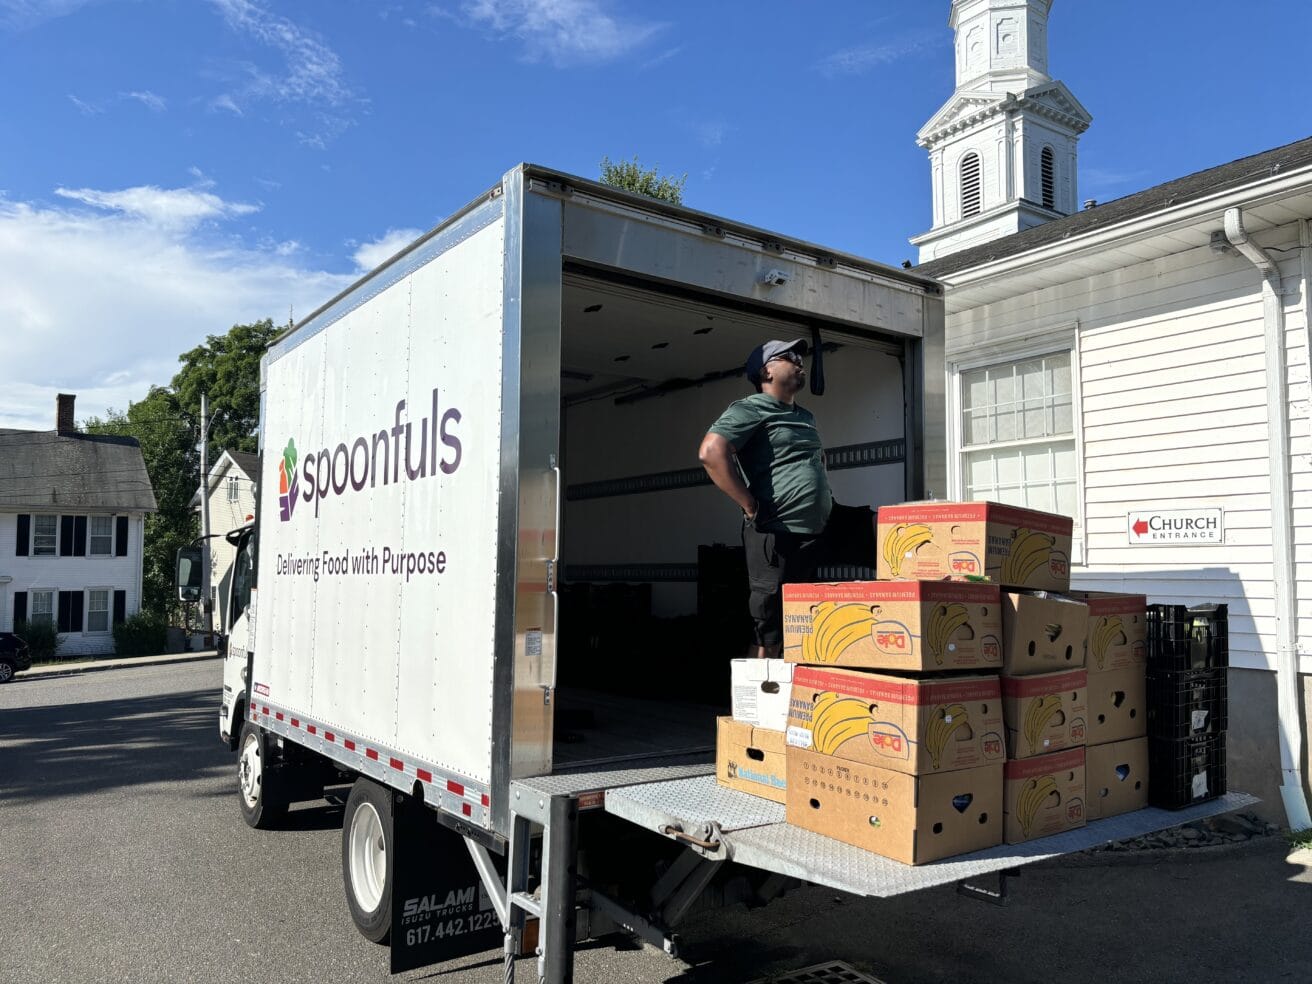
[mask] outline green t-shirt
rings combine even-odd
[[[801,406],[782,402],[764,393],[758,393],[732,403],[709,430],[733,444],[750,491],[761,505],[762,513],[759,521],[762,529],[785,529],[795,533],[816,534],[824,530],[832,505],[832,496],[826,472],[824,455],[814,416]]]

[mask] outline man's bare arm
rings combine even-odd
[[[734,461],[734,449],[731,443],[721,435],[709,432],[702,441],[699,451],[699,458],[713,483],[728,496],[751,518],[757,513],[758,503],[743,481]]]

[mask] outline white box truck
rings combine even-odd
[[[281,336],[262,361],[258,521],[232,535],[237,546],[219,733],[238,751],[242,815],[255,828],[275,824],[290,804],[351,780],[342,839],[344,891],[354,923],[369,939],[391,942],[394,971],[502,944],[509,970],[535,922],[539,978],[554,984],[571,979],[574,941],[620,930],[674,951],[674,928],[695,904],[776,895],[798,879],[874,897],[1005,871],[1025,862],[1190,819],[1146,810],[1051,839],[911,869],[785,825],[782,805],[717,787],[712,773],[716,707],[688,699],[708,677],[727,704],[729,651],[695,653],[715,592],[699,589],[699,548],[738,540],[739,517],[696,464],[698,442],[724,406],[748,392],[741,368],[749,350],[765,339],[807,337],[825,358],[823,394],[803,398],[818,419],[837,500],[870,506],[930,496],[945,489],[943,298],[939,285],[907,272],[527,164],[509,171],[495,187]],[[600,645],[589,630],[564,632],[636,597],[646,615]],[[592,585],[592,605],[559,610],[567,583]],[[1251,801],[1234,796],[1194,810],[1216,813]],[[640,637],[663,625],[663,649]],[[830,576],[873,576],[855,567]]]

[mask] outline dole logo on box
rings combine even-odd
[[[980,562],[976,555],[968,551],[960,551],[949,555],[949,565],[952,573],[969,574],[978,574],[980,570]]]
[[[872,636],[876,649],[882,653],[896,655],[908,655],[912,653],[914,647],[912,634],[904,624],[891,620],[886,620],[875,624],[872,628]]]

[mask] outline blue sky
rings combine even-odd
[[[929,165],[914,136],[954,88],[948,0],[759,0],[644,3],[627,0],[0,0],[0,426],[50,428],[56,391],[77,392],[79,417],[119,407],[172,377],[179,353],[235,322],[303,315],[415,235],[489,187],[521,159],[595,178],[601,156],[632,157],[687,177],[688,205],[892,264],[916,255],[906,239],[930,226]],[[1095,116],[1080,150],[1080,197],[1105,200],[1312,134],[1308,84],[1286,58],[1251,64],[1251,78],[1232,66],[1252,53],[1231,36],[1269,21],[1279,37],[1307,38],[1312,8],[1305,0],[1251,0],[1237,26],[1234,5],[1213,0],[1060,0],[1050,22],[1051,69]]]

